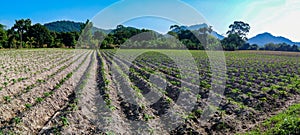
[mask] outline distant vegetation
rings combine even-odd
[[[20,20],[16,20],[14,25],[10,28],[8,29],[3,25],[1,25],[0,30],[0,48],[54,48],[62,48],[66,47],[71,48],[75,46],[76,42],[78,39],[81,31],[85,26],[85,24],[81,24],[79,31],[77,31],[74,29],[68,29],[71,31],[63,31],[61,32],[51,31],[46,27],[45,26],[38,23],[33,25],[30,19],[22,19]],[[70,28],[73,26],[65,26]],[[68,23],[71,24],[73,23]]]
[[[292,45],[292,46],[285,43],[273,44],[275,43],[267,43],[269,44],[265,44],[264,47],[260,48],[260,50],[264,50],[277,51],[286,51],[299,52],[299,49],[297,45]]]
[[[229,30],[227,33],[227,37],[220,39],[213,30],[211,26],[204,25],[198,29],[189,30],[188,28],[176,25],[170,26],[170,30],[167,35],[163,35],[151,30],[143,29],[139,29],[132,27],[126,27],[122,25],[118,25],[116,29],[110,30],[105,30],[94,27],[92,23],[88,21],[84,23],[68,21],[58,21],[42,25],[38,23],[36,24],[32,24],[30,19],[21,19],[16,21],[13,27],[9,28],[0,24],[0,48],[65,48],[63,47],[72,48],[78,47],[83,48],[93,48],[95,47],[105,49],[122,47],[123,48],[155,48],[176,49],[187,48],[191,50],[217,49],[221,49],[229,51],[240,50],[261,50],[284,51],[292,51],[296,52],[300,51],[297,45],[292,46],[284,43],[276,44],[269,43],[262,47],[255,44],[250,45],[247,41],[247,35],[250,30],[250,25],[240,21],[236,21],[229,26]],[[222,46],[222,48],[215,48],[218,46]],[[144,36],[139,36],[140,33]]]

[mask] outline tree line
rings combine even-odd
[[[101,48],[120,48],[118,47],[127,48],[144,48],[177,49],[186,48],[192,50],[216,49],[220,49],[228,51],[241,50],[260,50],[283,51],[292,51],[299,52],[299,49],[297,45],[289,45],[284,43],[280,44],[275,44],[271,43],[261,47],[255,44],[250,45],[247,41],[247,35],[250,30],[250,25],[244,22],[240,21],[236,21],[230,25],[227,33],[227,37],[221,40],[218,39],[212,35],[213,30],[211,26],[200,28],[197,30],[191,30],[183,28],[177,25],[170,26],[170,30],[167,34],[172,36],[167,36],[159,34],[153,31],[144,29],[140,30],[132,27],[125,27],[121,25],[117,26],[117,28],[110,33],[108,35],[103,41],[102,43],[99,43]],[[134,36],[144,32],[148,33],[140,36],[134,37]],[[221,45],[221,48],[215,48]]]
[[[0,48],[61,48],[66,47],[70,48],[75,47],[77,41],[80,35],[80,32],[59,32],[49,31],[46,27],[39,23],[32,25],[32,23],[30,19],[19,19],[21,20],[16,20],[14,25],[10,28],[6,30],[6,26],[0,24]],[[86,26],[85,25],[81,25],[82,29]]]
[[[16,20],[14,25],[10,28],[8,30],[4,25],[0,24],[0,48],[65,48],[63,47],[72,48],[100,48],[104,49],[121,48],[140,48],[179,49],[186,48],[192,50],[214,49],[230,51],[239,50],[260,50],[283,51],[293,51],[298,52],[299,50],[298,46],[294,45],[292,46],[284,43],[280,44],[275,44],[271,43],[261,47],[255,44],[251,45],[247,43],[247,35],[250,30],[250,25],[241,21],[236,21],[230,25],[227,35],[224,39],[220,40],[212,35],[213,30],[211,26],[203,27],[196,30],[191,30],[183,28],[177,25],[170,26],[170,30],[167,35],[163,35],[151,30],[143,29],[139,29],[132,27],[126,27],[122,25],[119,25],[108,34],[103,31],[93,31],[93,23],[88,20],[84,23],[77,23],[71,26],[76,28],[76,30],[67,32],[61,31],[51,31],[46,27],[38,23],[33,25],[30,19],[22,19],[20,20]],[[69,22],[62,24],[66,25],[73,24]]]
[[[291,45],[284,43],[275,44],[273,43],[267,43],[269,44],[265,44],[263,47],[259,48],[259,50],[263,50],[276,51],[285,51],[298,52],[300,51],[298,46],[296,45]]]

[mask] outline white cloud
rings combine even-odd
[[[288,38],[294,41],[300,41],[300,28],[299,24],[300,6],[300,2],[296,0],[275,1],[279,3],[276,4],[272,3],[273,0],[272,1],[256,2],[249,5],[246,12],[245,17],[247,21],[251,26],[251,31],[250,29],[249,37],[255,36],[257,34],[264,32],[269,32],[277,36],[283,36]]]

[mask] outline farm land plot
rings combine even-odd
[[[67,79],[71,78],[73,72],[79,68],[85,60],[90,53],[85,50],[75,50],[49,49],[44,50],[31,51],[24,50],[20,51],[21,55],[23,52],[26,59],[26,52],[30,57],[30,55],[40,57],[39,54],[44,55],[43,57],[49,61],[52,59],[56,59],[56,63],[54,60],[53,64],[43,65],[43,63],[37,64],[36,66],[42,65],[47,68],[52,68],[47,71],[36,75],[37,76],[36,80],[27,79],[16,83],[9,86],[5,86],[1,91],[1,97],[2,101],[0,105],[1,113],[1,128],[4,131],[19,131],[17,130],[13,130],[13,123],[17,121],[16,123],[23,122],[26,116],[31,110],[40,104],[44,102],[48,98],[49,98],[65,83]],[[22,83],[25,81],[29,81],[27,86],[22,85],[18,87],[14,87],[20,83]],[[31,129],[35,126],[31,126],[33,127],[28,129],[28,133],[35,133],[35,130]],[[56,57],[47,57],[47,52],[50,56],[52,55],[56,55]],[[46,115],[42,114],[39,116],[47,117]],[[30,59],[28,56],[28,62],[30,65]],[[29,127],[33,123],[27,123]],[[14,54],[20,52],[9,52]],[[37,120],[36,117],[38,116],[34,116],[33,119]],[[57,107],[58,104],[52,104]],[[59,97],[64,99],[67,97]],[[38,128],[39,126],[35,127]],[[16,89],[10,89],[14,88]]]
[[[216,69],[219,71],[226,70],[226,84],[224,93],[220,94],[212,93],[221,98],[220,106],[212,106],[207,103],[212,89],[212,73],[208,57],[205,51],[188,51],[192,55],[187,55],[179,50],[148,50],[143,54],[135,58],[139,51],[135,50],[86,50],[40,49],[38,50],[26,50],[0,51],[0,81],[0,133],[33,134],[53,134],[57,133],[70,134],[81,134],[86,133],[93,134],[100,133],[133,134],[137,131],[145,133],[192,134],[219,134],[242,133],[253,130],[258,125],[270,117],[275,115],[295,103],[299,103],[300,91],[300,53],[251,51],[225,52],[226,69]],[[160,118],[173,107],[181,118],[180,125],[169,132],[159,126],[161,123]],[[215,111],[208,121],[201,121],[201,117],[206,106],[208,106]],[[195,105],[190,112],[185,112],[180,103],[189,101],[189,99],[195,99]],[[147,128],[140,128],[132,125],[131,121],[143,121]],[[177,59],[177,64],[164,54],[168,54]],[[180,94],[192,95],[180,100]],[[178,63],[184,70],[184,74],[179,70]],[[152,91],[156,91],[152,97],[147,95]],[[188,65],[194,61],[196,66]]]
[[[101,53],[109,67],[120,68],[124,71],[129,70],[129,74],[115,74],[114,80],[109,80],[117,84],[128,87],[133,94],[141,99],[151,100],[150,97],[142,97],[155,88],[161,93],[161,98],[155,104],[149,105],[145,102],[138,102],[136,106],[132,105],[119,95],[110,95],[106,97],[119,97],[121,101],[121,106],[115,110],[122,110],[128,119],[132,119],[145,120],[149,121],[149,127],[156,127],[150,125],[151,121],[157,121],[161,115],[165,114],[169,108],[175,107],[180,92],[191,90],[199,86],[200,91],[196,94],[197,100],[197,105],[187,117],[183,116],[185,120],[183,125],[170,132],[171,134],[206,133],[217,133],[221,134],[226,133],[233,133],[246,132],[253,128],[259,123],[291,105],[299,102],[300,86],[300,61],[298,53],[258,52],[243,51],[237,52],[225,52],[227,69],[226,84],[224,94],[218,95],[222,100],[219,106],[210,106],[217,111],[210,120],[206,122],[200,121],[201,114],[206,106],[208,106],[207,102],[211,88],[211,80],[212,74],[210,70],[208,57],[204,51],[190,51],[197,64],[199,73],[200,81],[193,80],[194,73],[180,74],[176,64],[162,54],[168,52],[177,55],[178,60],[185,56],[179,51],[173,50],[161,50],[161,55],[157,50],[150,51],[138,57],[132,62],[130,57],[138,53],[134,50],[126,50],[119,52],[112,50],[104,50]],[[157,76],[162,82],[166,82],[166,88],[161,90],[159,86],[151,85],[151,75],[158,71],[163,73],[165,77]],[[186,65],[186,71],[194,71],[190,65]],[[120,101],[110,101],[109,104],[116,104]],[[146,118],[143,116],[150,116],[151,119]],[[181,87],[183,83],[187,87]],[[131,82],[125,85],[124,82]],[[125,112],[135,112],[130,114]],[[119,79],[124,77],[128,79]],[[180,64],[190,63],[184,62]],[[123,104],[127,104],[127,108]],[[117,53],[121,55],[114,55]]]

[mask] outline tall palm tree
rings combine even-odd
[[[30,48],[32,48],[32,44],[36,43],[36,42],[34,37],[29,37],[31,38],[27,37],[27,38],[28,41],[25,43],[30,45]]]

